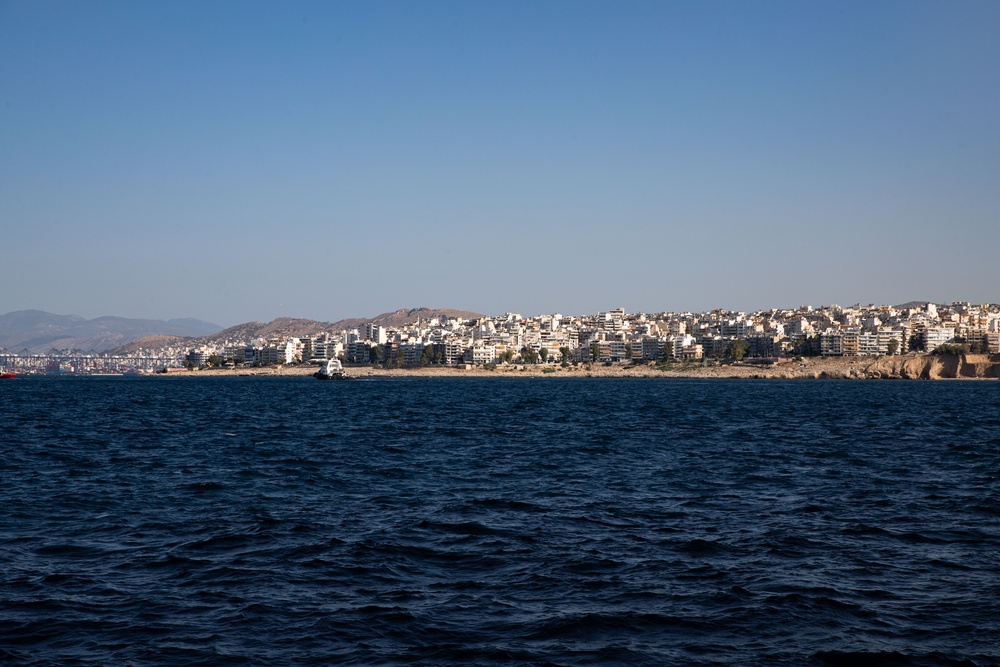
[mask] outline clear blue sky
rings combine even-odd
[[[197,317],[225,325],[286,315],[331,320],[414,306],[451,307],[490,313],[587,313],[623,305],[629,311],[744,309],[835,303],[894,303],[914,299],[1000,302],[1000,2],[437,2],[60,2],[0,0],[0,313],[31,308],[82,316]]]

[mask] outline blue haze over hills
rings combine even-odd
[[[44,353],[51,349],[76,349],[101,352],[142,337],[157,335],[193,337],[210,335],[222,330],[220,326],[192,318],[184,318],[169,320],[140,320],[109,316],[100,317],[90,320],[74,315],[57,315],[36,310],[10,312],[0,316],[0,348],[6,348],[12,352]]]

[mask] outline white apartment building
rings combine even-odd
[[[496,359],[496,347],[492,345],[477,344],[470,348],[465,358],[475,365],[481,365],[495,363]]]
[[[921,341],[925,352],[930,352],[940,345],[951,342],[955,337],[955,329],[947,327],[927,327],[921,333]]]
[[[877,333],[865,331],[858,334],[857,344],[858,344],[857,354],[861,356],[878,356],[880,353],[879,342],[879,338]]]
[[[266,364],[290,364],[295,360],[298,349],[298,339],[290,338],[282,340],[273,340],[259,350],[260,362]]]
[[[879,354],[886,355],[890,353],[890,341],[895,341],[895,353],[900,354],[906,351],[905,338],[905,332],[901,329],[888,329],[880,328],[877,332]]]
[[[375,323],[369,323],[365,325],[365,339],[371,341],[377,345],[384,345],[387,341],[387,332],[385,328]]]
[[[617,331],[623,329],[626,315],[624,307],[619,309],[610,310],[606,312],[601,312],[597,315],[600,328],[605,331]]]
[[[690,334],[686,334],[679,336],[672,336],[667,339],[664,344],[664,355],[669,354],[670,358],[675,359],[681,359],[683,356],[683,350],[696,344],[695,337]],[[704,349],[703,346],[699,345],[700,348]]]

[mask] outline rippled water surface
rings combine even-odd
[[[602,664],[677,665],[1000,665],[1000,382],[691,381],[623,379],[399,379],[322,383],[306,378],[20,378],[0,385],[0,663],[13,665]]]

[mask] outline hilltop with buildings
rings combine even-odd
[[[116,366],[145,371],[184,366],[189,368],[286,366],[341,358],[348,366],[393,369],[418,368],[491,368],[515,365],[558,368],[581,365],[707,364],[718,361],[765,365],[809,358],[862,358],[891,357],[909,353],[1000,354],[1000,305],[957,302],[945,305],[913,302],[901,306],[871,305],[804,307],[748,312],[733,311],[629,313],[620,308],[583,316],[556,314],[525,316],[511,312],[493,317],[460,311],[420,309],[395,311],[375,318],[328,323],[289,318],[241,325],[204,338],[161,338],[137,341],[111,355],[85,357],[94,369],[114,357]],[[87,372],[73,365],[68,370]]]

